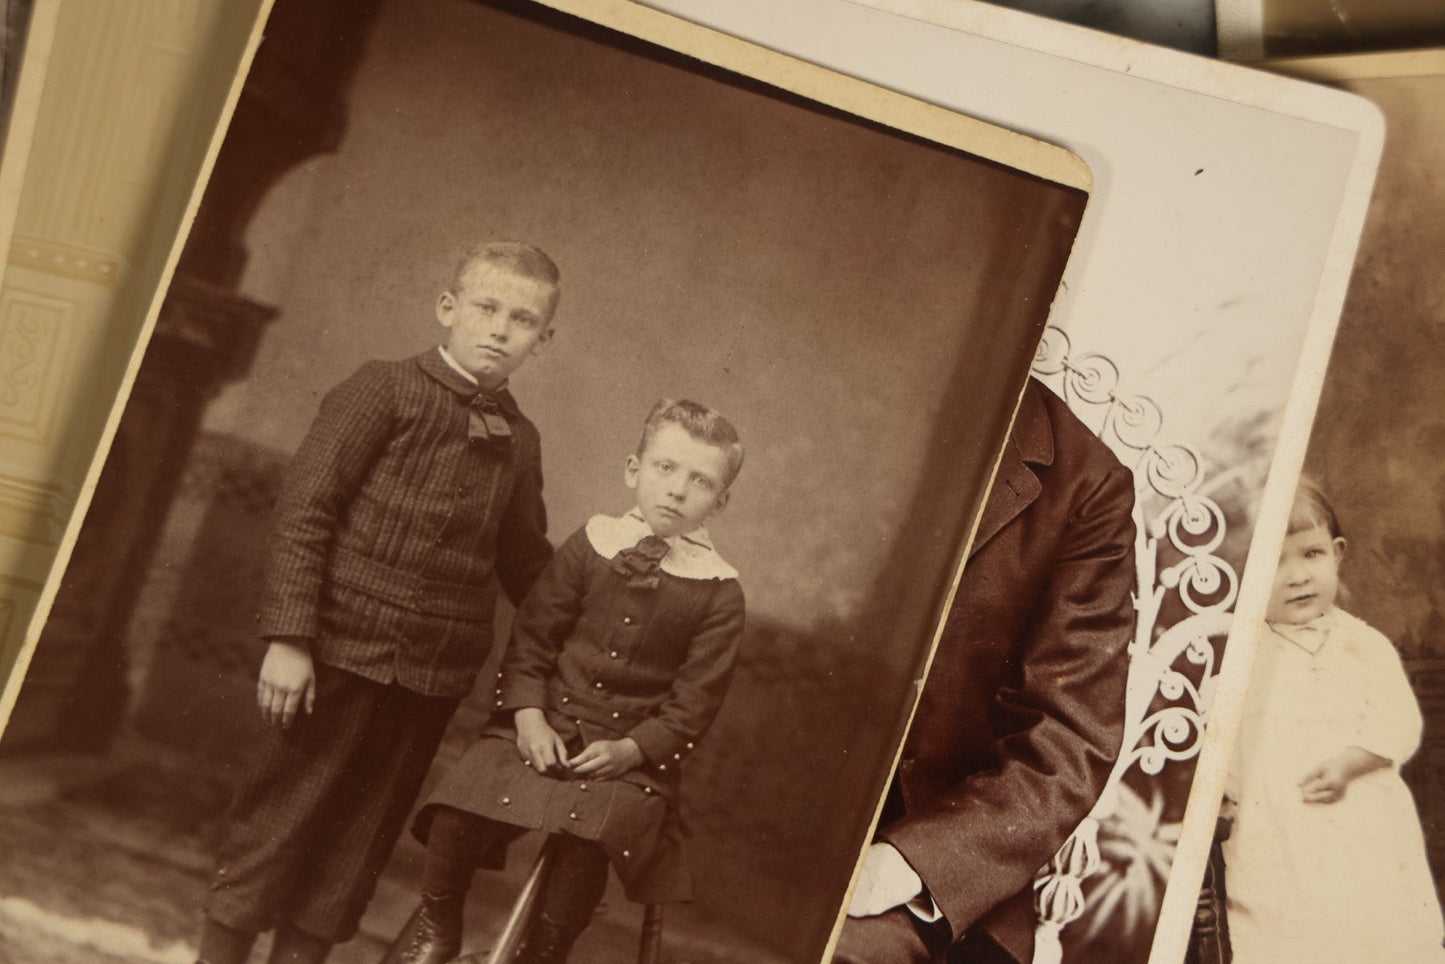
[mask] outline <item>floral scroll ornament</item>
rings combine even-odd
[[[1136,486],[1136,630],[1128,651],[1130,661],[1122,749],[1100,800],[1035,880],[1037,923],[1034,964],[1058,964],[1062,958],[1060,931],[1086,911],[1082,881],[1100,868],[1099,824],[1119,811],[1125,776],[1135,767],[1146,777],[1157,776],[1168,763],[1188,760],[1197,755],[1213,696],[1218,657],[1216,642],[1226,638],[1239,583],[1234,568],[1216,554],[1226,535],[1226,520],[1220,507],[1205,494],[1207,465],[1193,446],[1162,441],[1163,413],[1151,398],[1121,392],[1119,367],[1103,354],[1075,354],[1064,331],[1050,326],[1037,352],[1032,373],[1056,391],[1133,472]]]

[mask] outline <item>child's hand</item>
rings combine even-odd
[[[1308,772],[1300,782],[1303,802],[1310,804],[1328,804],[1336,802],[1342,798],[1348,785],[1348,781],[1339,767],[1331,761],[1327,761]]]
[[[1342,799],[1349,784],[1359,776],[1390,765],[1390,760],[1357,746],[1350,746],[1307,772],[1300,782],[1303,801],[1308,804],[1332,804]]]
[[[571,760],[571,770],[575,775],[606,779],[616,777],[640,766],[645,762],[645,757],[636,742],[628,736],[620,740],[602,740],[590,744]]]
[[[315,671],[307,640],[278,638],[271,640],[262,663],[257,686],[257,702],[266,723],[286,729],[290,727],[299,709],[303,707],[307,715],[314,711],[316,691]]]
[[[517,710],[513,716],[517,732],[517,746],[524,762],[539,773],[546,773],[556,769],[564,769],[569,765],[564,741],[547,722],[543,710],[537,707],[526,707]]]

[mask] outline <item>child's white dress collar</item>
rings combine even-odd
[[[1294,624],[1274,622],[1268,623],[1269,628],[1281,637],[1299,647],[1312,656],[1318,655],[1328,639],[1331,630],[1335,624],[1335,610],[1332,608],[1322,615],[1302,624]]]
[[[686,534],[665,539],[670,550],[660,563],[660,570],[681,578],[704,580],[738,579],[738,571],[722,559],[713,546],[705,529],[700,528]],[[584,528],[594,550],[605,559],[611,559],[620,551],[634,546],[642,539],[653,534],[652,529],[635,509],[620,517],[598,515],[591,517]]]

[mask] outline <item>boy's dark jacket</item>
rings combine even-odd
[[[588,530],[606,517],[597,517],[563,543],[517,613],[497,682],[495,713],[484,734],[446,774],[413,825],[418,838],[427,841],[433,805],[442,805],[517,827],[570,834],[602,844],[631,901],[653,903],[692,900],[693,883],[679,803],[682,766],[708,730],[727,693],[745,623],[744,594],[736,577],[688,577],[663,570],[654,586],[635,587],[590,540]],[[543,707],[549,723],[575,753],[577,745],[630,737],[638,744],[647,762],[615,779],[601,781],[538,774],[518,759],[514,713],[524,707]],[[713,550],[704,532],[681,536],[681,540]],[[482,866],[502,867],[504,854],[495,848]]]
[[[1126,650],[1135,624],[1131,595],[1135,581],[1132,475],[1055,394],[1030,379],[904,749],[880,837],[894,844],[916,871],[951,926],[954,941],[979,928],[1022,962],[1031,959],[1035,921],[1031,884],[1035,875],[1097,801],[1119,749],[1123,729]]]
[[[317,416],[290,465],[277,508],[269,548],[265,594],[259,618],[261,636],[308,636],[316,660],[379,682],[393,682],[428,695],[464,697],[491,648],[496,576],[511,600],[519,601],[551,556],[541,495],[540,436],[505,389],[491,394],[510,426],[511,437],[469,438],[470,407],[484,395],[433,349],[401,362],[370,362],[326,395]]]
[[[689,755],[716,717],[728,690],[744,624],[744,595],[737,579],[679,578],[665,574],[652,589],[631,589],[590,543],[585,527],[564,542],[514,621],[497,688],[499,716],[536,706],[607,729],[609,738],[631,737],[645,756],[650,777],[636,774],[672,796],[678,764]]]

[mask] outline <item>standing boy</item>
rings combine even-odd
[[[447,724],[490,651],[497,582],[518,603],[551,556],[541,491],[540,442],[536,428],[521,414],[506,387],[510,375],[549,344],[560,287],[556,264],[535,246],[494,241],[469,253],[436,303],[436,317],[449,330],[445,345],[400,362],[370,362],[328,394],[288,470],[272,530],[260,624],[267,645],[256,696],[267,727],[238,793],[207,904],[200,951],[201,964],[242,964],[258,932],[275,927],[271,964],[320,964],[334,943],[351,938],[419,790]]]

